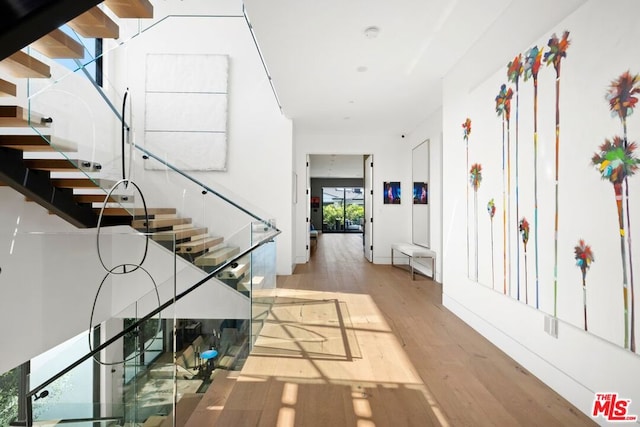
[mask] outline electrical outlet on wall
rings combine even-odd
[[[558,321],[557,317],[554,317],[549,315],[545,315],[544,322],[544,331],[553,337],[556,338],[558,337]]]

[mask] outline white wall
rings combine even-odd
[[[95,238],[85,233],[79,233],[77,229],[34,203],[26,203],[22,195],[4,186],[0,191],[2,206],[0,213],[0,241],[2,245],[0,252],[0,285],[2,292],[0,303],[0,331],[6,344],[0,347],[0,373],[5,371],[87,329],[93,297],[102,276],[97,258],[90,259],[84,255],[95,249]],[[95,313],[98,318],[107,317],[111,307],[109,302]],[[105,247],[110,251],[109,242],[105,242]],[[32,231],[44,232],[38,235]]]
[[[622,302],[619,241],[616,237],[617,220],[612,185],[602,181],[590,163],[591,156],[605,139],[621,132],[618,119],[610,117],[605,96],[609,82],[628,69],[634,74],[640,71],[637,43],[640,34],[634,20],[640,10],[637,1],[619,1],[614,4],[591,0],[549,31],[540,30],[535,38],[520,34],[516,26],[499,31],[510,36],[504,40],[497,37],[482,42],[504,53],[504,44],[514,49],[495,61],[485,57],[483,66],[494,66],[493,71],[477,82],[464,61],[445,77],[443,104],[443,213],[444,256],[443,277],[445,305],[516,360],[586,413],[590,414],[595,392],[618,392],[622,398],[632,399],[631,413],[640,414],[640,357],[622,348]],[[553,246],[548,244],[541,258],[541,289],[540,310],[515,298],[515,290],[506,295],[502,293],[502,264],[497,264],[496,277],[500,278],[499,291],[486,283],[490,264],[488,251],[480,251],[480,284],[468,277],[465,266],[466,250],[465,189],[468,180],[461,124],[467,116],[473,119],[471,163],[482,162],[484,171],[479,208],[484,221],[486,217],[486,201],[490,196],[502,202],[500,181],[494,175],[501,175],[501,123],[495,113],[495,99],[501,83],[506,83],[506,65],[519,52],[524,52],[533,45],[545,46],[553,31],[561,35],[564,30],[570,30],[571,45],[563,62],[561,85],[560,208],[559,240],[560,244],[558,316],[560,320],[558,337],[554,338],[543,331],[545,312],[553,312]],[[553,241],[554,101],[555,71],[546,67],[540,73],[539,125],[541,190],[539,194],[542,238]],[[591,325],[589,334],[582,329],[581,276],[571,252],[579,237],[586,237],[596,252],[596,260],[587,276]],[[521,81],[520,116],[520,146],[522,150],[531,150],[531,89]],[[637,213],[638,185],[632,182],[631,211]],[[637,116],[629,119],[631,141],[638,135]],[[524,162],[521,178],[533,172]],[[496,253],[502,254],[502,238],[497,238]],[[512,16],[511,23],[527,17],[524,11],[521,16]],[[481,226],[480,231],[488,242],[487,226]],[[512,127],[515,113],[515,96],[512,105]],[[479,47],[474,52],[487,51]],[[515,271],[510,279],[515,283]]]
[[[443,169],[442,158],[442,110],[440,109],[431,115],[413,131],[406,136],[407,142],[407,146],[410,150],[425,141],[429,140],[429,218],[430,248],[437,252],[436,265],[436,281],[442,282],[442,262],[443,258],[442,235],[442,173]],[[426,274],[431,275],[431,261],[425,261],[424,264],[420,261],[416,263],[416,268],[425,272]],[[411,150],[408,154],[410,160],[411,158]]]
[[[412,186],[411,167],[411,144],[399,135],[376,135],[326,134],[307,133],[296,129],[294,133],[296,157],[295,165],[298,178],[298,202],[296,209],[297,238],[296,243],[296,263],[306,263],[306,203],[306,199],[304,181],[306,174],[306,154],[372,154],[374,165],[373,179],[374,183],[373,214],[373,248],[374,263],[385,264],[390,263],[390,245],[395,242],[411,242],[411,190]],[[403,200],[400,205],[383,205],[383,181],[401,181]]]
[[[191,13],[233,13],[234,17],[169,17],[115,52],[109,60],[111,83],[116,93],[123,93],[126,87],[130,88],[134,115],[133,122],[135,143],[144,146],[144,124],[145,56],[151,53],[209,54],[224,54],[229,56],[227,172],[194,172],[190,175],[250,210],[266,218],[274,218],[282,233],[277,239],[278,274],[290,274],[293,256],[292,249],[292,135],[292,122],[281,114],[248,27],[241,15],[241,3],[228,1],[212,6],[210,2],[202,0],[194,2],[180,2],[176,1],[158,2],[155,6],[155,17],[161,17],[171,13],[187,15]],[[194,195],[183,198],[182,187],[187,182],[181,178],[176,182],[155,188],[151,185],[146,187],[150,200],[165,200],[177,202],[181,214],[194,218],[195,223],[209,227],[211,233],[221,235],[238,230],[238,223],[231,218],[240,218],[230,210],[220,211],[215,203],[203,201],[198,188],[190,188]],[[162,178],[163,173],[137,169],[136,179],[145,180],[153,174]]]

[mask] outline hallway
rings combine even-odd
[[[418,274],[413,282],[408,272],[391,266],[370,264],[363,258],[361,235],[322,234],[309,263],[297,267],[293,275],[278,278],[278,288],[268,308],[268,317],[254,348],[215,426],[350,426],[366,427],[379,426],[572,426],[595,425],[592,421],[444,308],[441,303],[441,286]]]

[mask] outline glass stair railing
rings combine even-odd
[[[261,303],[254,307],[251,295],[251,282],[276,280],[272,262],[275,252],[274,243],[269,239],[243,244],[239,252],[222,265],[206,274],[173,252],[151,242],[156,235],[115,230],[85,231],[77,233],[15,233],[2,239],[12,242],[12,253],[3,263],[3,276],[8,280],[27,280],[30,286],[22,291],[27,295],[41,295],[41,301],[25,298],[29,312],[39,305],[44,307],[36,318],[27,320],[26,329],[47,318],[48,328],[33,332],[33,340],[42,340],[39,346],[68,334],[78,334],[84,324],[85,331],[30,361],[30,373],[20,396],[24,414],[9,425],[36,426],[66,424],[78,426],[135,426],[162,420],[172,426],[174,416],[185,418],[206,392],[220,372],[241,369],[254,341],[255,323],[252,318]],[[240,292],[219,283],[217,277],[231,277],[239,262],[248,262],[248,286]],[[39,266],[28,272],[22,271],[27,263]],[[71,249],[50,254],[62,245]],[[252,234],[251,226],[237,234]]]

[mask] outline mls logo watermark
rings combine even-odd
[[[634,422],[638,419],[637,415],[629,414],[631,399],[618,398],[618,393],[596,393],[593,405],[592,413],[592,417],[596,418],[600,416],[609,421],[614,422]]]

